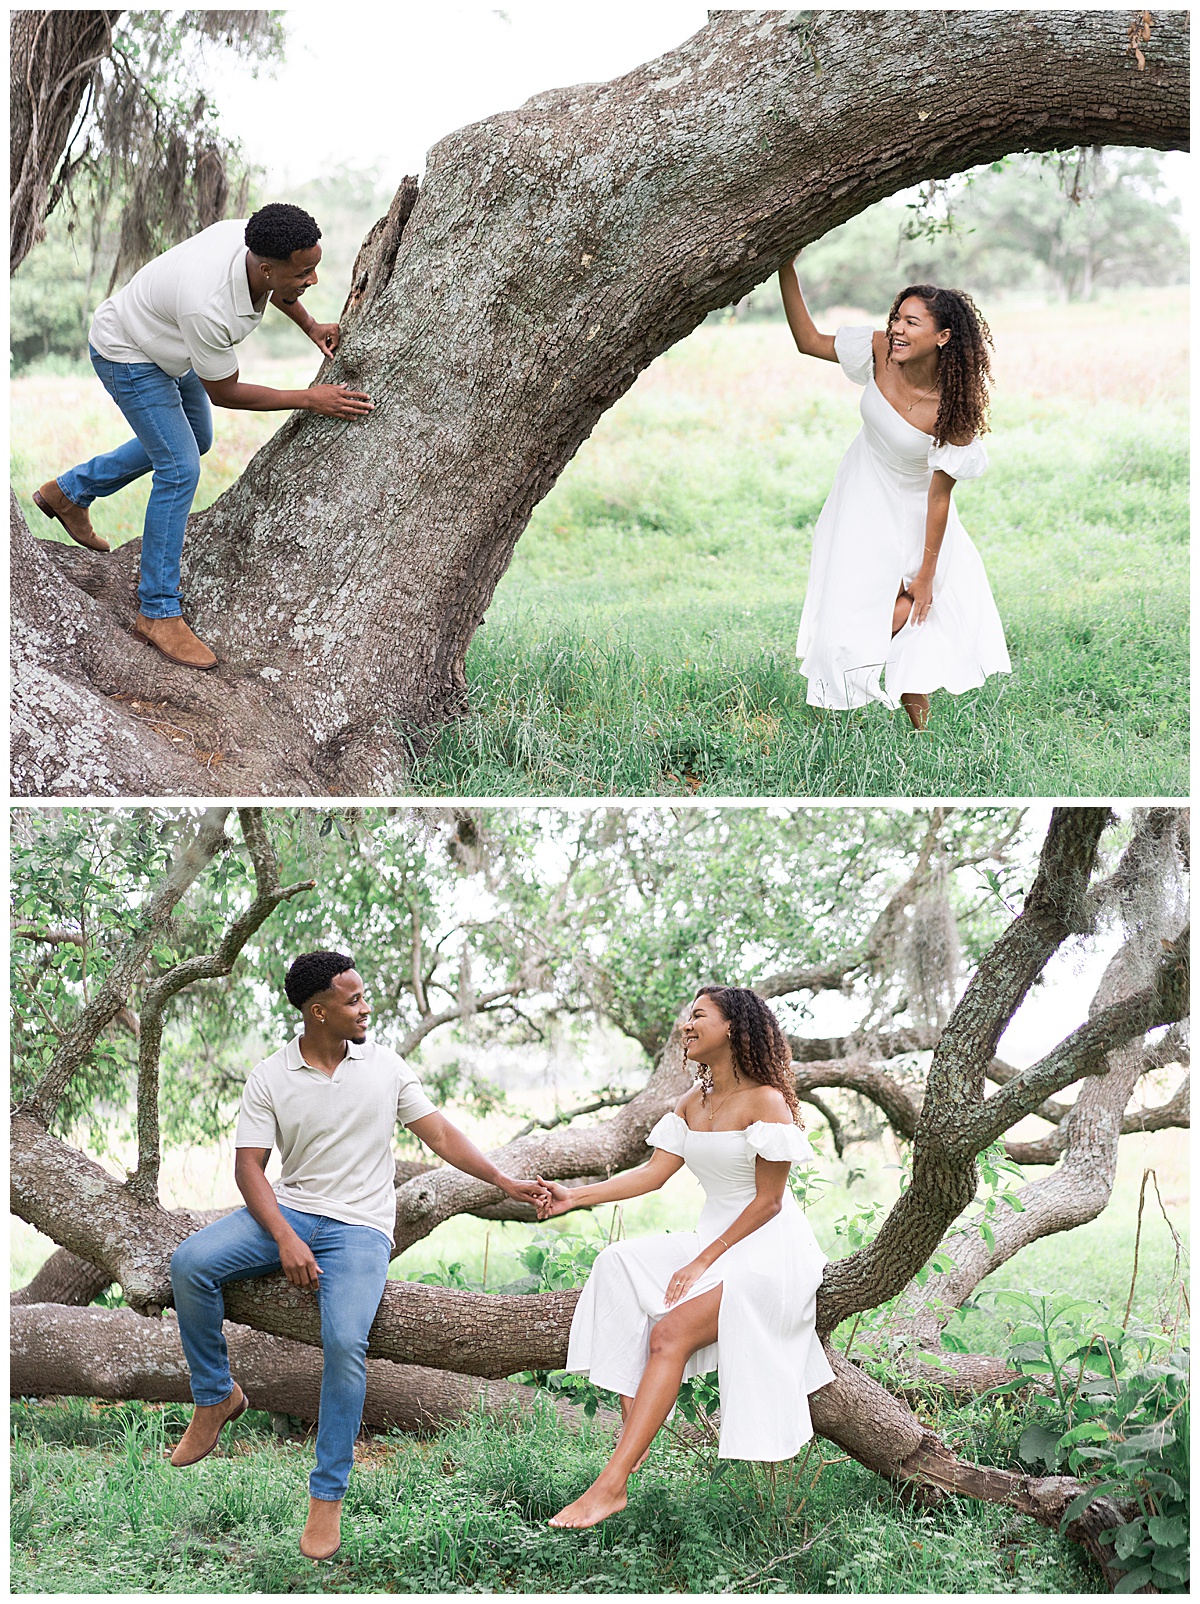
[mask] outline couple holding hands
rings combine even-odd
[[[306,1558],[330,1559],[340,1545],[340,1520],[365,1398],[367,1338],[387,1281],[396,1215],[392,1134],[398,1119],[449,1164],[534,1207],[540,1220],[654,1191],[686,1163],[707,1195],[695,1232],[616,1242],[599,1254],[574,1313],[566,1368],[620,1395],[623,1426],[612,1457],[593,1485],[550,1520],[555,1527],[590,1527],[624,1507],[627,1478],[644,1460],[686,1377],[718,1370],[722,1403],[719,1452],[722,1458],[790,1459],[812,1435],[807,1396],[834,1378],[815,1330],[816,1297],[826,1260],[787,1185],[790,1165],[814,1161],[801,1129],[786,1039],[768,1006],[752,991],[715,985],[697,992],[685,1031],[686,1057],[697,1069],[696,1083],[646,1137],[653,1154],[645,1164],[602,1183],[571,1188],[543,1179],[519,1180],[503,1173],[432,1104],[401,1057],[366,1037],[371,1008],[351,956],[323,950],[296,958],[285,979],[286,996],[302,1015],[301,1033],[250,1071],[235,1133],[235,1179],[246,1205],[185,1239],[172,1258],[171,1278],[195,1410],[170,1462],[180,1468],[198,1463],[216,1447],[222,1428],[251,1405],[231,1375],[223,1332],[223,1284],[282,1271],[293,1285],[317,1293],[324,1365],[308,1516],[299,1543]],[[272,1147],[281,1153],[281,1177],[272,1187],[264,1172]]]

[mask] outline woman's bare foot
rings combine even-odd
[[[901,703],[908,715],[914,729],[920,731],[925,729],[928,722],[930,704],[928,695],[916,693],[903,693],[900,697]]]
[[[625,1487],[618,1483],[604,1487],[602,1476],[578,1499],[571,1503],[549,1520],[551,1527],[577,1529],[588,1528],[598,1524],[611,1515],[625,1509],[627,1501]]]

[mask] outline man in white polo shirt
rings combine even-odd
[[[404,1059],[365,1038],[370,1011],[361,980],[349,955],[322,951],[296,958],[284,981],[288,1000],[302,1012],[303,1032],[253,1068],[246,1082],[235,1139],[235,1180],[247,1206],[187,1237],[171,1259],[171,1280],[195,1406],[191,1423],[170,1458],[175,1466],[193,1465],[212,1451],[224,1424],[240,1415],[249,1404],[230,1374],[223,1332],[223,1283],[282,1271],[292,1285],[317,1293],[323,1356],[315,1468],[310,1479],[309,1516],[299,1543],[306,1558],[328,1559],[340,1545],[340,1517],[365,1397],[367,1337],[384,1289],[391,1255],[396,1204],[391,1139],[398,1119],[448,1163],[501,1189],[514,1200],[535,1205],[547,1195],[537,1182],[516,1180],[500,1171],[429,1101]],[[264,1171],[273,1146],[281,1149],[282,1173],[272,1188]]]
[[[175,663],[211,670],[218,660],[181,618],[180,565],[186,524],[200,476],[200,457],[212,444],[211,402],[234,410],[312,410],[326,416],[350,419],[366,416],[373,406],[368,396],[335,383],[288,391],[241,383],[235,347],[257,327],[269,301],[299,326],[326,356],[334,354],[341,338],[338,324],[318,324],[299,303],[306,289],[317,282],[320,229],[300,207],[279,203],[263,207],[249,219],[218,222],[152,261],[96,310],[89,333],[89,352],[97,374],[137,437],[43,484],[32,498],[45,515],[59,520],[74,541],[100,552],[111,548],[90,524],[89,505],[154,470],[142,542],[136,633]]]

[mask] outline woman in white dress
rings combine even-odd
[[[779,273],[785,312],[800,353],[839,363],[850,380],[865,387],[860,409],[863,426],[844,457],[814,532],[810,577],[796,645],[812,706],[843,710],[877,700],[890,707],[904,706],[915,729],[925,728],[931,693],[941,687],[955,694],[981,686],[989,675],[1011,670],[1004,634],[980,557],[959,519],[951,497],[956,480],[980,477],[988,460],[979,436],[987,431],[990,331],[967,294],[928,285],[909,286],[895,298],[883,333],[866,326],[842,326],[833,336],[818,332],[805,304],[793,264]]]
[[[573,1189],[542,1181],[552,1198],[539,1209],[540,1219],[657,1190],[685,1162],[705,1187],[706,1201],[695,1232],[619,1241],[598,1255],[573,1317],[566,1368],[620,1395],[624,1424],[612,1458],[590,1489],[551,1519],[551,1526],[589,1528],[625,1506],[627,1477],[643,1462],[653,1438],[672,1411],[683,1378],[717,1369],[721,1399],[719,1457],[779,1461],[793,1456],[813,1436],[807,1396],[834,1378],[815,1328],[816,1298],[826,1260],[804,1215],[786,1188],[791,1163],[813,1163],[813,1152],[801,1133],[788,1044],[770,1009],[757,994],[740,988],[704,987],[696,996],[685,1033],[687,1057],[700,1068],[697,1083],[646,1138],[655,1151],[646,1165],[606,1182]]]

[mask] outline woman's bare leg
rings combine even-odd
[[[649,1358],[610,1461],[589,1489],[550,1520],[552,1527],[589,1528],[625,1507],[627,1479],[642,1461],[677,1398],[687,1360],[692,1353],[717,1341],[721,1286],[683,1303],[658,1322],[651,1336]]]
[[[928,695],[917,693],[902,693],[900,699],[901,703],[908,715],[915,730],[924,730],[927,726],[930,704]]]
[[[622,1434],[634,1400],[630,1396],[619,1394],[622,1422]],[[649,1444],[638,1461],[632,1466],[631,1474],[635,1472],[641,1468],[649,1454]]]
[[[904,625],[908,618],[913,606],[913,599],[902,586],[897,595],[894,605],[891,634],[894,637]]]

